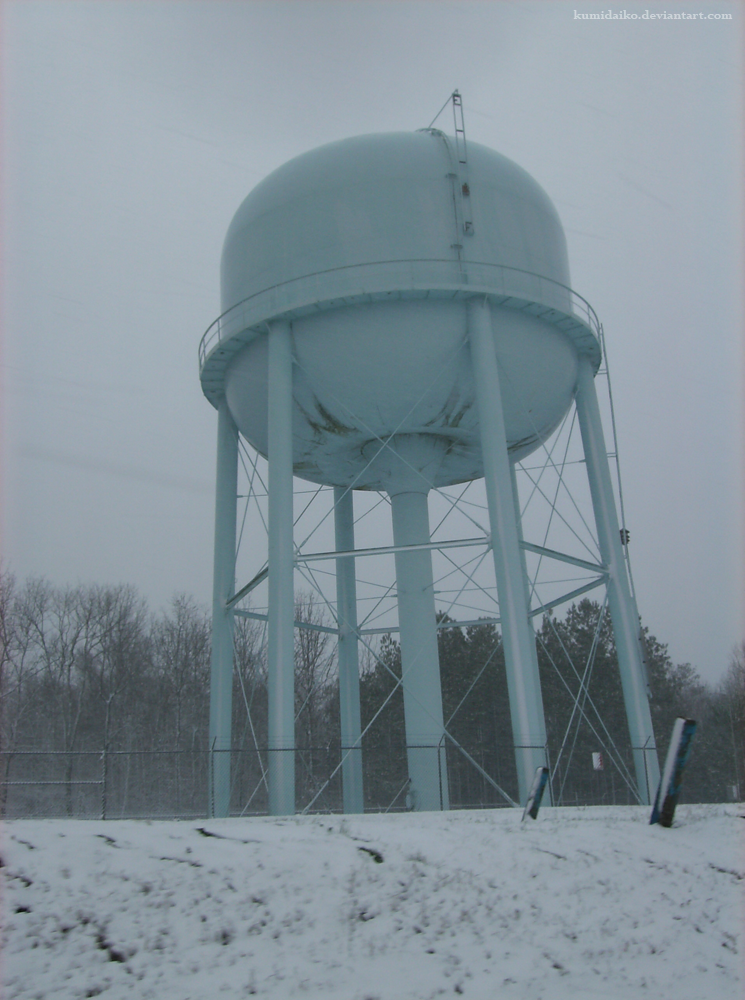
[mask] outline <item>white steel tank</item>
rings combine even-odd
[[[371,461],[381,440],[406,441],[407,466],[412,462],[412,444],[418,441],[430,486],[442,486],[483,476],[473,374],[466,334],[466,302],[482,292],[490,302],[495,348],[502,375],[502,398],[510,457],[524,457],[550,435],[570,406],[577,376],[577,355],[590,354],[595,370],[601,359],[590,308],[570,290],[565,238],[556,212],[544,191],[524,170],[491,149],[469,142],[467,163],[441,131],[430,129],[412,133],[375,134],[342,140],[305,153],[275,170],[250,193],[236,213],[225,240],[222,261],[222,314],[203,341],[201,376],[205,393],[216,406],[223,394],[241,434],[262,454],[267,455],[267,322],[279,318],[291,320],[293,343],[293,463],[295,475],[318,483],[372,489],[388,489],[394,470],[382,460]]]

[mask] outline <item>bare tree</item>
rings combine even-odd
[[[13,574],[3,573],[0,577],[0,756],[2,760],[2,785],[0,789],[0,813],[4,811],[7,795],[7,784],[14,755],[19,748],[24,726],[30,722],[38,705],[34,683],[38,674],[38,666],[33,639],[27,617],[19,613],[23,605],[25,596],[23,590],[19,592]]]
[[[267,715],[267,677],[265,631],[263,623],[236,615],[234,630],[233,717],[234,748],[240,752],[232,760],[232,783],[236,799],[246,809],[261,808],[268,794],[265,750],[268,738]]]
[[[145,602],[130,585],[113,587],[95,587],[81,594],[82,601],[91,606],[97,640],[84,650],[80,673],[85,675],[89,688],[103,705],[102,746],[108,748],[111,736],[111,726],[115,699],[120,700],[134,689],[146,671],[148,658],[147,625],[148,614]]]
[[[162,693],[161,709],[171,708],[171,720],[161,718],[162,722],[170,721],[171,738],[168,742],[177,750],[183,749],[185,731],[190,732],[193,744],[197,730],[204,721],[204,699],[208,688],[209,668],[210,626],[206,613],[188,595],[179,595],[172,600],[170,613],[162,615],[154,624],[152,631],[154,669],[159,680]]]
[[[325,746],[330,750],[331,735],[329,725],[331,715],[332,683],[336,659],[336,644],[330,641],[330,633],[320,630],[330,622],[314,595],[310,593],[301,595],[296,599],[295,614],[296,621],[305,623],[308,627],[295,629],[295,743],[300,752],[299,790],[305,787],[313,793],[319,787],[323,776],[317,773],[319,762],[319,748]]]
[[[172,602],[170,612],[162,615],[152,626],[151,635],[154,676],[156,682],[157,702],[155,718],[158,743],[169,745],[174,751],[172,772],[175,784],[175,807],[177,814],[182,808],[184,773],[184,753],[189,749],[193,752],[206,741],[210,643],[210,625],[208,615],[188,595],[177,595]],[[189,787],[188,797],[192,802],[197,791],[194,786],[201,772],[192,756],[187,772]]]
[[[314,747],[324,731],[323,723],[328,710],[329,688],[335,663],[335,647],[330,641],[330,633],[322,631],[317,626],[328,626],[328,618],[312,593],[299,596],[296,602],[295,619],[311,627],[295,629],[295,695],[296,717],[296,743],[300,746]]]
[[[723,699],[729,739],[732,747],[734,782],[734,797],[741,801],[745,787],[745,640],[733,650],[728,670],[720,686],[720,694]]]

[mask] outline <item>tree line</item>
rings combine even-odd
[[[0,804],[7,814],[97,814],[100,808],[112,815],[204,815],[210,754],[209,737],[210,614],[188,596],[177,596],[166,611],[155,613],[131,586],[58,587],[38,578],[20,583],[7,573],[0,580]],[[555,803],[634,803],[631,754],[611,625],[604,605],[584,599],[559,618],[546,615],[536,633]],[[456,808],[502,805],[517,793],[504,656],[499,630],[488,624],[460,628],[441,617],[438,632],[450,801]],[[745,644],[735,652],[725,678],[716,686],[705,684],[692,666],[673,664],[664,645],[644,631],[654,727],[662,758],[675,717],[682,714],[700,723],[681,798],[686,801],[725,801],[739,797],[745,780]],[[297,597],[296,619],[318,628],[296,629],[296,767],[298,804],[321,809],[341,809],[341,758],[336,648],[323,605],[312,595]],[[394,636],[388,635],[375,647],[362,646],[360,683],[366,808],[404,808],[407,778],[400,649]],[[233,704],[233,811],[261,812],[266,810],[267,683],[263,622],[236,616]]]

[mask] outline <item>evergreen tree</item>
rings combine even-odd
[[[443,695],[444,722],[450,738],[446,743],[448,750],[448,775],[452,805],[460,807],[475,807],[481,805],[504,805],[506,800],[485,777],[484,772],[513,799],[517,794],[517,781],[503,650],[500,635],[491,623],[463,628],[439,628],[438,642]]]
[[[365,664],[360,679],[360,699],[362,731],[368,730],[362,740],[363,779],[366,807],[387,809],[393,802],[398,809],[405,802],[405,787],[408,775],[406,755],[403,697],[400,681],[402,672],[400,646],[390,635],[383,635],[378,652],[372,663]]]
[[[201,814],[204,810],[208,754],[210,616],[188,597],[177,597],[167,611],[154,617],[130,587],[55,587],[43,580],[30,580],[20,586],[6,573],[0,579],[0,807],[32,814],[95,814],[101,807],[101,789],[94,784],[104,766],[110,815]],[[566,803],[635,802],[629,736],[610,619],[602,604],[584,599],[559,618],[545,616],[536,636],[555,801]],[[515,799],[517,784],[503,648],[499,631],[487,623],[462,629],[441,618],[438,641],[451,805],[456,808],[504,804],[495,783]],[[652,695],[651,712],[662,764],[675,717],[696,718],[698,727],[680,801],[725,801],[741,797],[745,783],[745,644],[734,652],[728,673],[716,689],[703,683],[693,666],[672,663],[666,647],[645,629],[643,646]],[[326,631],[296,630],[296,696],[299,804],[321,792],[316,808],[341,809],[341,774],[328,781],[340,761],[338,687],[334,641]],[[361,647],[361,706],[366,808],[404,808],[407,767],[400,646],[390,635],[383,637],[375,657]],[[267,683],[262,624],[237,616],[235,626],[233,808],[266,811]],[[300,596],[297,618],[322,627],[327,623],[319,605]],[[7,786],[7,780],[58,781],[58,785]],[[593,771],[592,753],[603,753],[605,770]]]

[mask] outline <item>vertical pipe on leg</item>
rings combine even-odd
[[[289,321],[279,320],[270,323],[268,337],[268,458],[269,462],[268,499],[269,546],[268,551],[268,622],[267,643],[268,677],[269,808],[270,815],[291,815],[295,810],[294,654],[293,523],[292,403],[292,341]]]
[[[345,813],[363,813],[364,806],[362,768],[360,695],[357,622],[355,558],[347,557],[336,560],[337,608],[339,630],[338,653],[342,767],[343,807]],[[350,551],[354,549],[353,491],[335,487],[334,492],[335,541],[336,551]]]
[[[504,648],[520,802],[526,802],[536,767],[546,766],[546,734],[533,630],[529,623],[522,557],[520,549],[500,385],[489,301],[479,298],[468,301],[468,330],[478,409],[483,463]]]
[[[582,439],[601,556],[608,567],[608,604],[612,622],[635,768],[638,792],[643,803],[650,804],[659,784],[659,767],[639,638],[640,626],[626,571],[607,455],[591,364],[588,358],[580,357],[575,401]]]
[[[430,810],[449,809],[446,755],[444,743],[444,729],[431,552],[426,550],[395,553],[401,651],[403,676],[402,680],[410,790],[410,806],[416,810]],[[394,544],[400,546],[430,543],[427,495],[422,492],[390,493]]]
[[[233,612],[225,607],[235,588],[236,510],[237,500],[238,432],[226,402],[223,398],[218,409],[218,425],[213,584],[211,657],[208,796],[208,816],[223,817],[229,814],[233,652]]]

